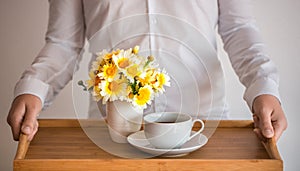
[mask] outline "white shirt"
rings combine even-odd
[[[80,53],[85,43],[85,39],[89,40],[102,28],[123,18],[140,15],[155,14],[171,16],[190,24],[202,33],[211,45],[216,49],[216,28],[221,36],[224,44],[224,48],[228,54],[233,67],[241,82],[246,87],[244,98],[251,109],[254,98],[262,94],[270,94],[276,96],[279,100],[278,83],[278,75],[275,67],[268,57],[257,27],[251,11],[251,0],[178,0],[174,1],[168,0],[131,0],[127,1],[123,0],[49,0],[50,6],[49,21],[48,30],[46,36],[46,43],[30,67],[25,71],[15,87],[15,97],[19,95],[27,93],[36,95],[42,100],[44,107],[49,105],[64,86],[72,79],[73,71],[76,63],[80,58]],[[148,38],[148,43],[144,39],[142,42],[142,47],[147,45],[151,48],[159,48],[168,47],[168,43],[160,43]],[[177,104],[170,102],[168,107],[176,106]],[[194,63],[185,58],[187,63]],[[152,23],[147,23],[150,29]],[[202,87],[209,86],[202,83]],[[207,108],[200,112],[207,112]],[[217,61],[217,59],[211,59]]]

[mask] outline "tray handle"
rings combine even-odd
[[[282,160],[280,156],[279,152],[277,148],[276,141],[274,137],[270,138],[269,138],[264,142],[263,140],[262,143],[264,146],[271,159],[273,159]]]
[[[15,157],[16,160],[20,159],[24,159],[28,149],[30,142],[28,139],[28,135],[21,133],[19,139],[19,141],[16,154]]]

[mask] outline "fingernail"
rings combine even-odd
[[[23,128],[22,131],[22,132],[26,134],[30,134],[31,130],[30,127],[27,126]]]
[[[270,137],[273,136],[273,131],[269,129],[268,129],[264,130],[265,137],[266,136]]]

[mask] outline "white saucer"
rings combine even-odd
[[[129,135],[127,139],[129,143],[138,149],[142,151],[156,156],[171,157],[177,157],[187,155],[187,154],[196,150],[203,146],[207,143],[208,139],[205,135],[201,134],[198,135],[187,142],[180,148],[172,149],[158,149],[152,146],[148,141],[145,136],[144,131],[140,131]]]

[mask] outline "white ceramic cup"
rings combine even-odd
[[[185,143],[202,132],[204,128],[204,123],[202,120],[198,119],[193,120],[190,115],[172,112],[158,113],[147,114],[144,118],[144,129],[145,135],[150,144],[156,148],[163,149],[170,149],[179,148]],[[201,122],[201,129],[195,133],[191,135],[192,129],[195,122]]]

